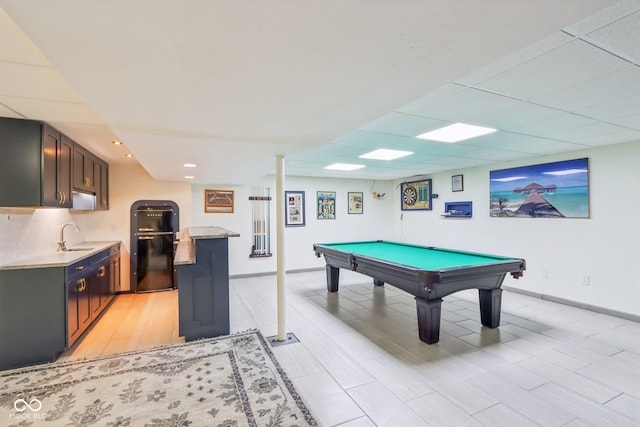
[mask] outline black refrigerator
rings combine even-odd
[[[172,225],[173,210],[169,208],[147,207],[141,207],[136,211],[137,223],[137,292],[157,291],[175,289],[175,278],[173,261],[174,253],[175,232]]]

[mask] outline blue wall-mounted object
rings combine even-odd
[[[445,211],[442,215],[443,217],[468,218],[472,217],[472,201],[461,201],[459,202],[445,202]]]

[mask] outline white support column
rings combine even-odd
[[[285,298],[285,240],[284,236],[285,230],[285,214],[284,210],[285,204],[284,198],[285,178],[285,164],[283,155],[276,155],[276,212],[277,270],[277,289],[278,329],[277,340],[281,342],[287,340],[286,331]]]

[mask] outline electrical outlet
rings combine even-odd
[[[541,273],[541,278],[544,279],[548,279],[549,277],[549,271],[547,270],[543,270]]]
[[[590,279],[589,275],[582,275],[580,279],[580,284],[584,286],[589,286],[590,284]]]

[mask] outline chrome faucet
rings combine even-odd
[[[57,251],[65,251],[67,250],[66,246],[66,242],[64,239],[64,231],[67,226],[74,226],[76,229],[76,231],[80,231],[78,226],[72,223],[67,223],[62,226],[60,233],[60,241],[58,242],[58,246]]]

